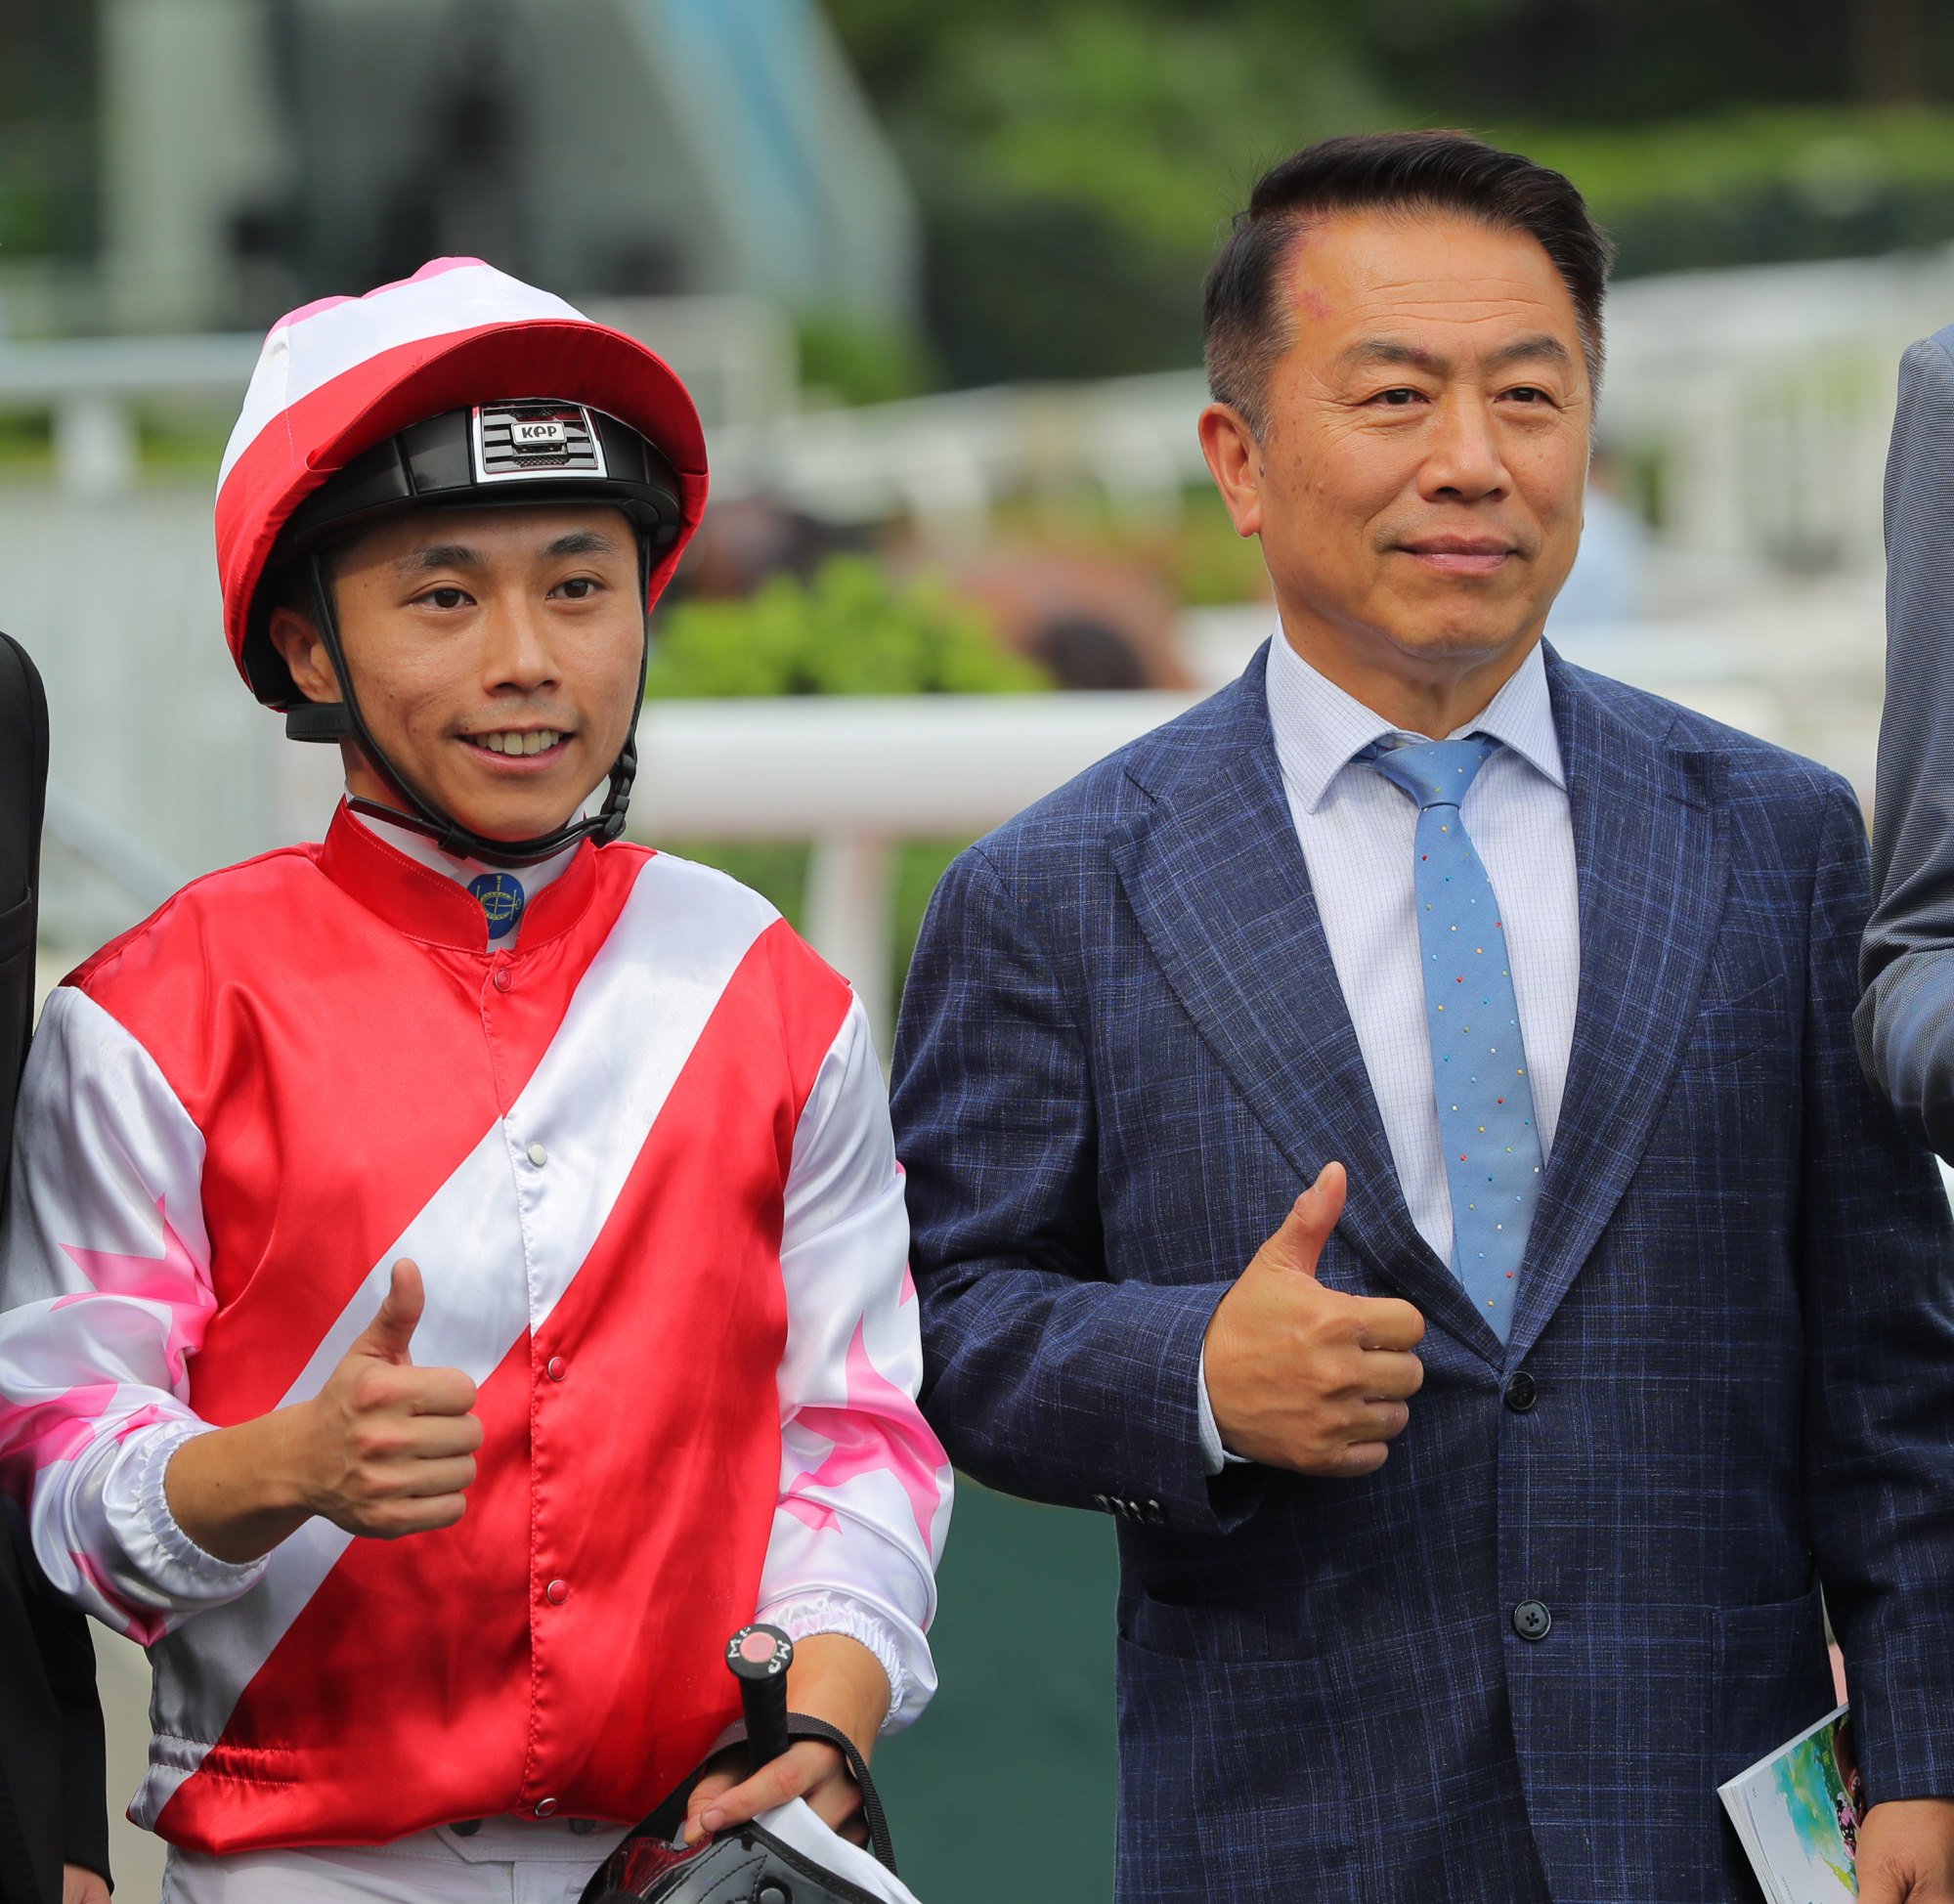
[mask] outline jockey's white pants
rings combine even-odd
[[[214,1856],[171,1849],[161,1904],[575,1904],[592,1873],[625,1835],[621,1828],[605,1827],[581,1835],[561,1824],[490,1819],[468,1838],[447,1828],[420,1833],[384,1846],[276,1850]]]
[[[560,1822],[537,1823],[504,1818],[485,1821],[469,1838],[445,1827],[378,1847],[303,1849],[213,1856],[171,1850],[161,1904],[576,1904],[589,1878],[627,1833],[613,1826],[579,1835]],[[761,1815],[758,1821],[789,1845],[886,1904],[918,1904],[912,1893],[866,1852],[837,1836],[798,1797]]]

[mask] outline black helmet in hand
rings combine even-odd
[[[865,1762],[850,1738],[825,1721],[786,1711],[786,1670],[793,1657],[792,1641],[775,1627],[754,1626],[735,1634],[727,1647],[727,1665],[741,1683],[745,1719],[728,1729],[709,1755],[612,1853],[582,1893],[581,1904],[630,1904],[633,1900],[658,1900],[658,1904],[915,1904],[911,1894],[899,1883],[888,1823]],[[677,1842],[691,1794],[715,1757],[730,1744],[748,1740],[750,1774],[785,1751],[793,1738],[819,1738],[840,1749],[858,1787],[873,1858],[841,1839],[798,1802],[767,1813],[768,1824],[750,1821],[684,1847]]]
[[[659,1900],[661,1904],[887,1904],[888,1892],[867,1889],[818,1862],[757,1823],[749,1822],[681,1851],[667,1839],[633,1836],[619,1846],[584,1895],[585,1904],[628,1904],[628,1900]]]

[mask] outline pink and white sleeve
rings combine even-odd
[[[787,1344],[779,1373],[783,1450],[781,1489],[763,1572],[759,1615],[800,1638],[818,1632],[846,1632],[873,1651],[890,1679],[890,1731],[913,1721],[935,1690],[934,1670],[925,1634],[935,1607],[934,1572],[947,1530],[953,1490],[949,1459],[916,1406],[923,1363],[915,1297],[907,1267],[908,1229],[884,1087],[865,1015],[856,1001],[824,1060],[800,1120],[787,1189],[781,1256],[788,1313]]]
[[[58,1590],[113,1628],[150,1645],[194,1610],[234,1599],[255,1582],[265,1564],[231,1565],[202,1552],[173,1519],[162,1475],[178,1446],[209,1428],[189,1406],[187,1369],[215,1307],[200,1194],[204,1141],[151,1057],[118,1021],[78,989],[63,986],[50,997],[29,1054],[18,1114],[9,1206],[0,1250],[0,1485],[25,1506],[36,1556]]]

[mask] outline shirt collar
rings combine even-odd
[[[347,806],[348,819],[372,831],[408,857],[466,887],[479,876],[502,870],[475,858],[446,854],[428,835]],[[533,899],[561,874],[576,854],[578,842],[552,855],[515,870],[529,899]]]
[[[1391,736],[1412,741],[1430,738],[1402,731],[1320,672],[1293,648],[1279,627],[1272,640],[1266,677],[1269,710],[1280,765],[1288,791],[1306,813],[1319,810],[1338,773],[1367,746]],[[1541,650],[1538,643],[1483,712],[1447,739],[1480,732],[1501,742],[1564,792],[1565,778]]]
[[[318,862],[327,878],[400,931],[425,942],[494,960],[518,958],[558,938],[581,919],[595,887],[594,847],[588,840],[570,849],[566,865],[526,909],[517,944],[505,951],[488,943],[483,907],[450,869],[435,870],[393,844],[404,837],[400,829],[369,825],[342,802],[327,830]]]

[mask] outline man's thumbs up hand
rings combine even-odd
[[[475,1383],[459,1369],[414,1366],[410,1348],[426,1301],[420,1272],[412,1260],[394,1264],[389,1289],[372,1320],[348,1350],[317,1398],[291,1410],[300,1490],[306,1508],[355,1535],[388,1538],[454,1525],[465,1511],[464,1492],[476,1478],[475,1454],[483,1441],[482,1425],[471,1412],[478,1397]]]
[[[1347,1197],[1347,1175],[1341,1163],[1329,1163],[1296,1200],[1278,1231],[1264,1244],[1251,1265],[1297,1271],[1315,1280],[1320,1256],[1342,1213]]]
[[[1395,1299],[1355,1297],[1324,1286],[1316,1277],[1322,1252],[1343,1210],[1347,1190],[1344,1168],[1331,1162],[1299,1198],[1219,1305],[1209,1324],[1203,1348],[1209,1398],[1225,1448],[1243,1457],[1318,1476],[1358,1476],[1374,1471],[1387,1458],[1387,1445],[1410,1421],[1409,1400],[1423,1382],[1422,1364],[1412,1352],[1424,1336],[1424,1320],[1411,1304]]]

